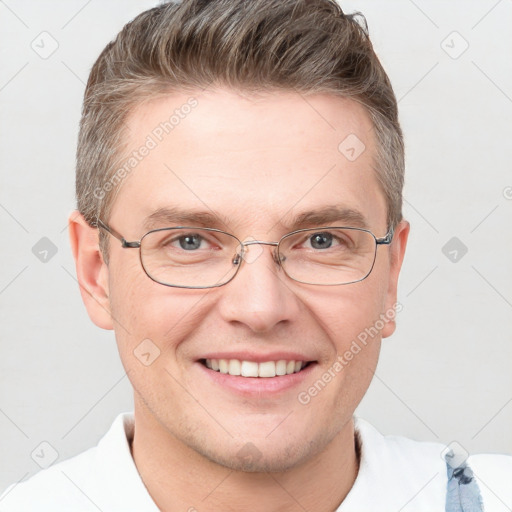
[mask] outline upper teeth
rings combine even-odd
[[[307,363],[303,361],[286,360],[268,361],[260,363],[252,361],[233,359],[206,359],[206,366],[211,369],[225,374],[229,374],[234,376],[255,377],[272,377],[290,374],[300,371]]]

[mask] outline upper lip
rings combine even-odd
[[[261,363],[261,362],[285,360],[303,361],[307,362],[311,361],[315,361],[315,358],[294,352],[286,351],[276,351],[265,353],[258,353],[251,351],[246,351],[242,352],[238,351],[233,351],[229,352],[211,352],[204,355],[199,359],[236,359],[242,361],[249,361]]]

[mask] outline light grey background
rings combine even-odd
[[[385,341],[376,376],[358,412],[383,432],[446,443],[456,440],[470,452],[512,452],[512,266],[511,262],[512,178],[512,69],[509,50],[512,46],[512,1],[354,0],[341,3],[347,12],[357,9],[366,15],[374,44],[397,93],[407,148],[407,178],[405,192],[405,215],[413,226],[400,284],[399,300],[405,307],[398,317],[398,331]],[[0,0],[0,109],[0,156],[1,168],[0,213],[2,243],[0,285],[1,323],[0,394],[0,489],[40,470],[37,457],[43,441],[50,443],[60,461],[96,444],[119,412],[132,409],[131,388],[119,360],[112,332],[102,331],[90,323],[80,298],[66,229],[67,215],[74,207],[74,157],[83,90],[91,65],[102,49],[131,18],[156,2],[130,0],[50,1]],[[51,240],[58,252],[43,262],[32,251],[43,236]],[[456,245],[442,249],[452,237],[457,237]],[[43,444],[43,451],[50,457],[53,449]]]

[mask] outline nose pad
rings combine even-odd
[[[278,254],[277,247],[273,252],[273,258],[277,265],[280,267],[282,266],[282,262],[284,262],[286,258]]]
[[[275,263],[281,268],[282,262],[286,261],[286,257],[278,255],[278,252],[276,247],[272,252],[272,256]],[[237,266],[240,265],[242,260],[244,259],[243,256],[244,251],[245,247],[242,247],[242,249],[240,253],[236,253],[232,260],[232,264]]]

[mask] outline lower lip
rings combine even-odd
[[[234,376],[209,369],[201,363],[196,363],[208,378],[214,383],[244,396],[257,396],[263,393],[266,395],[284,392],[300,385],[310,375],[317,363],[311,363],[299,372],[287,375],[272,377],[250,377]]]

